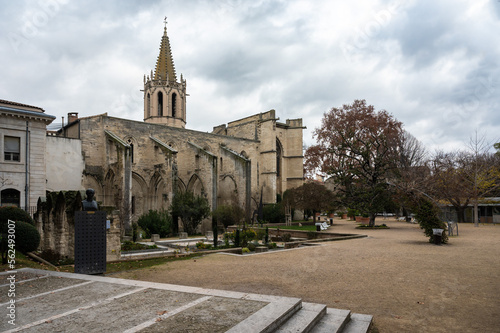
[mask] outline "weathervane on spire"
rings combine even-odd
[[[166,29],[167,20],[167,16],[165,16],[164,21],[165,26],[164,26]]]

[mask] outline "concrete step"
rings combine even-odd
[[[274,332],[279,333],[306,333],[310,332],[313,327],[317,324],[326,313],[326,305],[302,302],[302,308],[298,311],[289,319],[277,330]]]
[[[352,313],[349,321],[342,332],[343,333],[367,333],[369,330],[372,322],[373,316],[369,315],[360,314]]]
[[[331,308],[327,308],[327,312],[314,328],[312,329],[311,333],[324,333],[328,332],[329,333],[342,332],[345,327],[350,319],[351,313],[349,310],[335,309]]]

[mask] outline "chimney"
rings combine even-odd
[[[73,113],[68,113],[68,124],[69,124],[77,120],[78,120],[78,113],[76,112],[71,112]]]

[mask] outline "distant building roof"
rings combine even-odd
[[[20,103],[16,102],[9,101],[0,99],[0,104],[5,104],[19,107],[32,109],[39,110],[39,112],[44,112],[46,111],[42,108],[30,105]]]

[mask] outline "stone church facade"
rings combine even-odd
[[[260,113],[216,127],[209,133],[186,129],[186,80],[182,77],[177,81],[169,40],[165,28],[154,73],[144,76],[144,122],[112,117],[104,114],[81,118],[73,113],[68,124],[56,134],[61,137],[80,139],[84,165],[82,184],[84,188],[90,187],[96,190],[98,200],[105,205],[118,208],[126,230],[141,215],[151,209],[168,209],[173,197],[180,191],[189,191],[207,198],[213,210],[219,205],[235,203],[243,207],[249,220],[262,198],[263,204],[275,203],[277,195],[303,183],[302,119],[290,119],[283,123],[279,121],[274,110]],[[201,231],[211,230],[211,220],[202,223]]]

